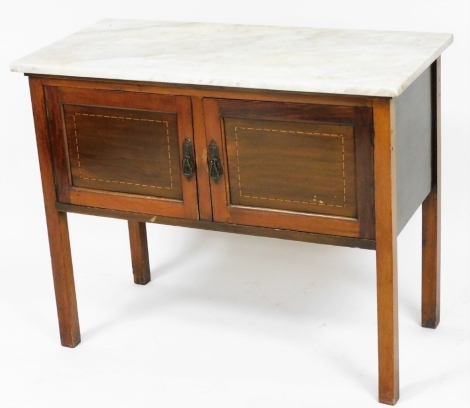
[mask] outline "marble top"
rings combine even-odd
[[[421,74],[453,41],[453,34],[325,29],[168,22],[105,19],[12,63],[11,70],[24,73],[172,83],[323,93],[396,97]]]

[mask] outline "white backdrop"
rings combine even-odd
[[[69,220],[83,344],[72,350],[60,347],[27,78],[9,71],[9,62],[103,18],[126,18],[418,31],[453,32],[456,40],[442,56],[442,146],[443,150],[442,247],[442,317],[438,330],[420,328],[420,210],[416,213],[399,238],[400,363],[402,407],[468,407],[470,403],[469,207],[470,81],[470,4],[469,0],[388,1],[366,0],[344,1],[258,0],[216,1],[12,1],[0,0],[0,355],[0,407],[165,407],[283,408],[318,407],[377,407],[377,362],[375,298],[375,252],[152,225],[148,227],[153,282],[144,287],[133,285],[125,221],[70,215]]]

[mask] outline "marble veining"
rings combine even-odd
[[[105,19],[12,63],[10,70],[27,73],[200,85],[206,85],[292,91],[392,97],[398,96],[409,85],[452,43],[453,34],[325,29],[168,22]]]

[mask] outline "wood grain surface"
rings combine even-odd
[[[69,236],[67,220],[67,214],[57,210],[56,205],[57,200],[54,181],[54,169],[49,142],[44,90],[40,80],[31,78],[30,85],[32,103],[42,184],[50,250],[54,286],[58,317],[61,345],[74,348],[80,343],[81,339],[79,323]]]
[[[45,86],[49,123],[50,140],[54,165],[58,201],[76,204],[100,206],[104,208],[127,209],[176,217],[198,218],[197,175],[189,180],[183,176],[181,169],[183,140],[187,138],[193,142],[192,113],[189,97],[70,87]]]
[[[284,103],[205,98],[204,104],[207,138],[216,142],[224,153],[221,158],[224,171],[220,182],[211,181],[212,201],[215,221],[354,237],[371,238],[375,235],[373,224],[372,122],[371,109],[363,107]],[[356,210],[358,201],[362,205],[361,210]],[[360,155],[361,161],[355,161],[356,155]]]
[[[378,322],[379,397],[379,401],[393,406],[399,398],[399,369],[398,346],[398,289],[397,266],[397,209],[396,186],[396,158],[394,101],[386,99],[375,99],[374,104],[374,126],[375,130],[374,157],[376,223],[377,312]]]
[[[129,220],[128,224],[130,243],[132,267],[135,284],[145,285],[151,280],[148,248],[146,226],[145,222],[140,222],[133,220]]]

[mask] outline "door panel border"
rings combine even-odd
[[[372,114],[372,109],[367,107],[323,105],[228,99],[204,98],[203,102],[206,126],[207,146],[214,139],[222,153],[226,151],[225,140],[223,136],[223,117],[226,116],[251,119],[278,120],[282,119],[299,121],[316,120],[323,123],[336,124],[350,124],[354,125],[356,194],[357,218],[350,218],[320,214],[312,214],[288,211],[230,205],[227,171],[227,158],[225,154],[221,154],[224,172],[219,182],[210,181],[213,207],[213,219],[217,222],[275,228],[369,239],[374,239],[375,233],[373,211],[374,200],[373,179]]]
[[[186,96],[160,95],[158,94],[72,87],[44,86],[48,116],[49,137],[54,166],[57,200],[58,202],[103,208],[113,210],[128,210],[161,216],[194,219],[199,219],[197,192],[197,176],[195,173],[189,181],[181,172],[182,148],[183,142],[187,138],[194,144],[191,102],[190,97]],[[65,122],[62,108],[63,104],[75,104],[102,107],[134,109],[176,113],[177,117],[179,164],[183,201],[151,196],[73,187],[66,141]]]

